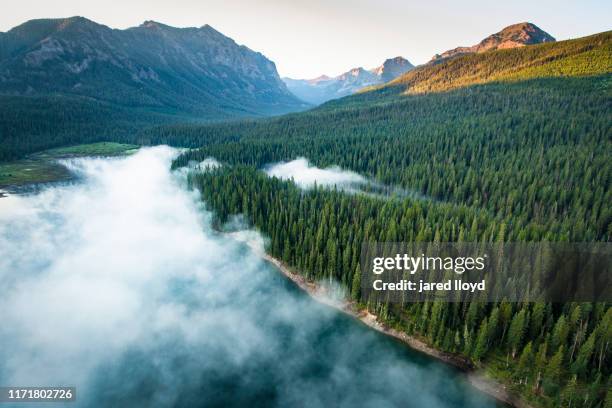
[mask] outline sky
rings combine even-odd
[[[511,24],[524,21],[532,22],[559,40],[579,37],[611,29],[612,13],[612,1],[586,1],[516,0],[511,2],[469,1],[351,0],[134,0],[85,1],[81,0],[2,0],[3,6],[0,15],[0,31],[6,31],[30,19],[80,15],[114,28],[125,28],[138,25],[148,19],[179,27],[210,25],[237,42],[262,53],[276,63],[280,75],[296,78],[313,78],[322,74],[337,75],[355,67],[362,66],[368,69],[380,65],[385,59],[401,55],[416,65],[426,62],[435,54],[460,45],[471,45]]]

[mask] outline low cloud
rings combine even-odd
[[[201,170],[205,170],[214,169],[222,166],[222,165],[219,161],[212,157],[208,157],[196,165],[196,168]]]
[[[291,180],[302,189],[309,189],[314,187],[315,185],[330,188],[335,187],[346,192],[364,194],[374,197],[386,199],[392,197],[417,199],[420,200],[428,200],[429,198],[415,191],[407,190],[397,186],[386,185],[372,179],[363,176],[355,172],[343,169],[338,166],[332,166],[322,169],[313,165],[305,157],[301,157],[288,162],[282,162],[271,164],[265,167],[264,170],[268,176],[286,180]]]
[[[352,171],[344,170],[338,166],[333,166],[322,169],[310,164],[306,158],[302,157],[288,162],[282,162],[270,165],[265,168],[265,172],[271,177],[276,177],[280,179],[288,180],[292,179],[296,184],[302,188],[312,188],[315,184],[319,186],[346,188],[350,188],[367,183],[366,178]]]

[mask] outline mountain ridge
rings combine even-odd
[[[388,83],[388,87],[400,86],[404,88],[404,93],[411,94],[445,91],[462,87],[496,81],[524,80],[542,77],[583,76],[607,74],[612,73],[612,30],[590,36],[557,42],[550,42],[509,49],[494,50],[484,53],[473,53],[448,59],[439,64],[422,66]]]
[[[612,73],[612,30],[574,39],[492,50],[485,52],[474,52],[442,59],[434,63],[423,64],[387,83],[362,89],[352,100],[375,98],[384,95],[410,95],[449,91],[454,89],[493,82],[518,81],[541,78],[607,75]]]
[[[395,80],[415,68],[412,64],[402,57],[389,58],[380,66],[367,70],[361,67],[355,68],[335,77],[322,76],[314,79],[298,80],[290,78],[282,78],[289,89],[299,98],[314,104],[320,104],[332,99],[336,99],[367,90],[373,87],[376,88]],[[425,66],[439,64],[450,59],[472,54],[478,54],[490,51],[518,48],[538,44],[556,42],[555,38],[531,22],[519,22],[505,27],[501,30],[486,37],[477,44],[468,47],[462,46],[437,54],[427,63],[421,66]]]
[[[400,56],[387,59],[381,65],[374,68],[368,69],[361,67],[356,67],[333,77],[324,75],[311,79],[294,79],[286,77],[282,78],[289,90],[299,98],[307,102],[314,104],[319,104],[327,101],[331,99],[335,99],[350,95],[366,87],[381,84],[389,81],[408,71],[415,67],[408,60]]]
[[[113,29],[80,16],[66,18],[30,20],[0,35],[0,93],[25,96],[59,94],[79,95],[122,105],[175,109],[211,117],[262,115],[288,112],[307,107],[291,94],[279,77],[275,64],[260,53],[238,44],[207,24],[200,27],[179,28],[148,20],[138,26],[125,29]]]

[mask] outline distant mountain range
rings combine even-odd
[[[361,89],[369,86],[381,84],[389,81],[408,71],[415,67],[407,60],[400,56],[386,60],[383,64],[378,67],[368,70],[361,67],[355,68],[335,77],[329,77],[325,75],[312,79],[300,79],[282,78],[289,90],[299,98],[304,101],[317,105],[329,100],[343,97],[354,93]]]
[[[382,85],[403,75],[415,67],[408,61],[400,56],[386,61],[379,67],[368,70],[361,68],[355,68],[336,77],[329,77],[325,75],[311,80],[283,78],[290,91],[302,100],[317,105],[332,99],[336,99],[353,94],[360,90],[371,86]],[[500,49],[510,49],[529,45],[556,41],[553,37],[532,23],[524,22],[506,27],[499,32],[488,36],[479,43],[469,47],[460,47],[435,55],[428,64],[436,64],[448,59],[466,55]]]
[[[85,97],[125,106],[150,108],[162,111],[180,112],[211,119],[238,116],[278,114],[302,109],[307,106],[290,93],[279,76],[274,63],[259,53],[240,45],[207,25],[197,28],[176,28],[152,21],[145,21],[142,25],[124,30],[112,29],[82,17],[31,20],[0,35],[0,94],[18,96],[64,95]]]

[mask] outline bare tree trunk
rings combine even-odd
[[[536,379],[534,383],[534,387],[533,389],[536,394],[539,389],[539,386],[541,378],[541,370],[539,370],[537,374]]]
[[[576,349],[578,345],[580,339],[582,338],[584,329],[584,324],[582,321],[577,331],[576,332],[574,339],[574,343],[573,343],[569,359],[570,364],[573,360],[573,356]]]

